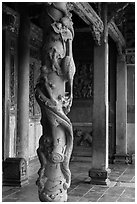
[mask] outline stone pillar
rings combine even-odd
[[[5,162],[4,163],[4,168],[3,181],[4,185],[13,186],[21,186],[27,183],[28,183],[27,167],[28,163],[28,155],[29,149],[28,149],[29,117],[29,46],[30,28],[30,24],[29,19],[27,13],[27,9],[23,3],[19,3],[20,23],[18,38],[18,80],[17,101],[17,129],[16,150],[16,157],[14,158],[6,158]]]
[[[21,157],[28,161],[28,148],[29,120],[29,60],[29,50],[30,28],[30,24],[29,19],[27,15],[27,8],[22,6],[20,18],[20,23],[18,39],[18,84],[17,103],[17,157]]]
[[[71,173],[69,169],[69,163],[72,151],[73,145],[73,134],[72,125],[68,117],[66,116],[70,109],[72,103],[73,93],[72,94],[73,86],[73,79],[75,71],[75,65],[73,60],[72,49],[72,42],[74,35],[73,24],[71,19],[71,15],[66,2],[55,2],[48,5],[44,11],[42,18],[43,32],[43,37],[42,62],[41,73],[39,77],[38,82],[35,89],[36,99],[41,109],[41,122],[43,129],[43,134],[39,141],[39,147],[37,150],[38,156],[42,167],[38,170],[39,177],[36,183],[38,186],[39,199],[43,202],[63,202],[67,201],[67,190],[70,186],[71,180]]]
[[[19,6],[20,16],[20,23],[18,39],[18,80],[17,101],[17,130],[16,149],[17,163],[20,163],[21,169],[21,185],[28,182],[28,168],[29,150],[28,146],[29,128],[29,74],[30,50],[29,46],[30,40],[29,42],[30,36],[30,19],[29,21],[27,6],[26,7],[24,3],[19,3],[20,7]],[[17,159],[21,157],[21,160]]]
[[[91,183],[96,184],[101,184],[106,185],[109,183],[108,176],[108,38],[107,17],[107,6],[104,2],[102,9],[103,13],[104,27],[104,35],[102,41],[101,46],[95,46],[94,51],[94,91],[93,112],[93,142],[92,149],[93,147],[92,158],[92,163],[91,168],[89,172],[89,176],[91,177]]]
[[[124,159],[126,162],[127,150],[127,68],[125,58],[125,56],[122,57],[118,56],[117,59],[117,91],[116,110],[116,151],[115,160],[119,160]]]
[[[10,32],[10,28],[13,28],[15,23],[15,18],[13,14],[7,12],[4,5],[2,5],[2,68],[3,66],[2,73],[2,87],[3,85],[2,92],[2,157],[3,161],[7,158],[9,157],[10,145],[10,126],[9,128],[10,120],[10,37],[11,33]]]
[[[3,57],[2,63],[3,69],[3,77],[2,81],[3,85],[3,98],[2,96],[3,108],[2,112],[3,114],[3,134],[2,132],[3,139],[2,137],[3,141],[2,141],[3,143],[2,147],[3,153],[3,161],[7,158],[9,157],[9,140],[10,136],[9,131],[9,127],[10,119],[9,121],[10,107],[10,95],[9,91],[10,77],[10,51],[9,53],[10,48],[10,44],[8,39],[10,38],[10,33],[5,31],[4,29],[2,34],[3,34],[2,38],[3,42],[2,44],[3,48],[3,53],[2,57]]]

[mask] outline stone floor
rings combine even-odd
[[[89,183],[88,171],[90,168],[90,163],[88,162],[83,162],[73,161],[70,163],[70,167],[72,174],[72,181],[71,186],[68,191],[68,202],[135,202],[135,165],[133,164],[112,164],[108,167],[112,170],[109,176],[110,180],[111,181],[109,186],[93,185]],[[3,187],[3,202],[39,202],[37,191],[37,187],[35,183],[37,177],[36,173],[29,177],[31,178],[30,179],[29,184],[21,188],[17,187]]]

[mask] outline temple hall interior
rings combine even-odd
[[[94,2],[2,2],[2,127],[2,202],[8,202],[124,202],[135,202],[135,2]]]

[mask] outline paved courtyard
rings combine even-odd
[[[109,186],[94,185],[90,184],[88,175],[88,171],[90,168],[90,162],[85,162],[73,161],[70,163],[70,167],[72,174],[72,181],[71,186],[68,191],[68,202],[135,202],[135,165],[133,164],[118,164],[120,163],[108,165],[111,171],[111,172],[109,176],[110,180],[111,181]],[[35,172],[34,174],[30,176],[30,179],[29,184],[22,187],[3,187],[3,202],[39,202],[37,190],[37,185],[36,187],[35,182],[37,178],[37,174]]]

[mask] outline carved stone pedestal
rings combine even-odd
[[[128,164],[132,164],[132,155],[126,154],[115,154],[114,157],[114,163],[118,162],[122,163],[121,162]]]
[[[91,169],[89,172],[89,176],[91,179],[90,183],[97,185],[109,185],[110,184],[110,180],[108,179],[108,175],[110,172],[110,170],[103,170]]]
[[[8,158],[4,161],[3,166],[3,185],[6,186],[18,186],[20,187],[26,184],[28,184],[27,171],[27,164],[25,160],[26,159],[20,158]]]

